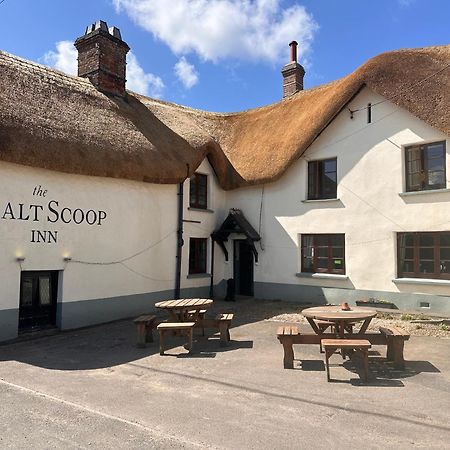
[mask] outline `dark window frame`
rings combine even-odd
[[[308,164],[308,174],[307,199],[310,200],[333,199],[337,198],[337,157],[319,160],[309,161]],[[326,173],[324,168],[326,163],[332,161],[335,163],[334,171],[327,172],[329,173],[334,173],[336,178],[333,191],[329,193],[325,192],[326,178]]]
[[[405,180],[406,192],[416,192],[440,189],[444,189],[447,187],[446,178],[446,141],[438,141],[429,143],[409,146],[405,147],[404,151],[405,169]],[[441,157],[443,160],[443,170],[429,170],[428,167],[430,162],[439,158],[430,158],[427,154],[430,148],[430,147],[439,145],[442,145],[442,153]],[[442,172],[443,181],[440,183],[432,184],[430,174],[438,172]],[[420,177],[419,183],[415,184],[410,181],[410,177],[412,177],[416,175]],[[419,158],[414,159],[413,151],[420,152]],[[418,170],[411,170],[414,165],[419,166]]]
[[[438,232],[405,232],[397,233],[397,278],[417,278],[450,280],[450,231],[442,231]],[[432,263],[433,271],[425,271],[424,263],[427,264]],[[441,239],[444,235],[448,241],[448,245],[441,245]],[[432,244],[424,245],[423,241],[428,240],[425,238],[432,238]],[[442,250],[447,250],[448,256],[444,259]],[[412,270],[404,270],[407,266]],[[448,269],[448,272],[443,271]]]
[[[208,175],[200,173],[195,173],[190,179],[190,188],[189,205],[193,208],[204,209],[208,209]]]
[[[332,274],[345,275],[346,268],[345,257],[345,233],[334,233],[330,234],[301,234],[301,271],[307,273],[327,273]],[[333,264],[333,260],[342,260],[342,268],[336,268]],[[340,245],[333,243],[334,239],[342,239]],[[327,267],[319,267],[321,262],[325,262],[327,259]],[[336,250],[340,249],[342,250],[341,256],[336,256]],[[310,267],[305,263],[308,259],[312,263]],[[312,245],[308,245],[308,240],[312,241]]]
[[[207,274],[208,238],[192,238],[191,236],[189,243],[189,274]]]

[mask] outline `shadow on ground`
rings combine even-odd
[[[159,353],[159,344],[156,331],[154,334],[155,341],[144,348],[136,348],[136,331],[134,322],[130,319],[78,330],[63,332],[50,336],[44,336],[36,339],[0,346],[0,361],[14,360],[43,368],[57,370],[85,370],[111,367],[139,360]],[[253,299],[244,299],[233,303],[216,301],[208,314],[212,316],[219,312],[234,312],[235,316],[231,331],[232,340],[228,347],[221,347],[218,333],[208,329],[205,336],[201,336],[201,330],[195,330],[194,351],[190,353],[179,347],[184,344],[183,338],[170,338],[166,344],[166,356],[181,358],[214,358],[217,353],[234,351],[238,349],[253,349],[253,341],[246,339],[242,332],[236,333],[233,329],[270,318],[280,314],[299,313],[305,306],[285,301],[260,301]],[[344,381],[355,385],[404,386],[400,379],[414,376],[422,372],[440,372],[437,368],[427,361],[408,361],[405,370],[400,371],[391,366],[376,350],[372,350],[370,362],[371,378],[367,384],[356,380]],[[316,359],[296,361],[296,369],[306,371],[326,371],[319,353]],[[348,370],[360,374],[359,365],[350,359],[340,364]],[[165,319],[164,312],[157,310],[156,314]],[[280,362],[282,357],[282,351],[280,347]],[[278,360],[273,364],[281,364]]]

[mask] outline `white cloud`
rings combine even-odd
[[[47,64],[59,70],[68,74],[75,75],[77,74],[77,51],[71,41],[61,41],[56,43],[56,51],[49,50],[43,57],[43,61]]]
[[[188,62],[184,56],[179,59],[179,61],[174,65],[174,70],[177,77],[188,90],[198,83],[199,79],[198,73],[193,65]]]
[[[162,98],[165,86],[161,78],[151,73],[146,73],[139,63],[135,55],[130,51],[127,56],[127,80],[126,85],[127,89],[134,91],[143,95],[150,96],[156,98]],[[78,53],[71,41],[61,41],[56,43],[56,51],[48,51],[42,58],[44,63],[64,72],[73,75],[77,75],[77,61]]]
[[[216,62],[225,58],[274,62],[288,61],[289,50],[288,43],[294,39],[300,43],[299,52],[302,56],[308,51],[318,25],[304,7],[298,4],[285,8],[281,6],[282,0],[171,0],[169,4],[166,0],[112,0],[118,11],[124,11],[140,26],[168,45],[173,52],[179,55],[195,53],[203,59]]]
[[[408,7],[412,5],[415,1],[416,0],[398,0],[398,2],[400,5],[400,6],[404,7]]]
[[[146,73],[140,65],[135,55],[131,51],[127,56],[127,84],[126,82],[127,89],[140,93],[140,94],[156,98],[162,98],[165,86],[161,78],[151,73]]]

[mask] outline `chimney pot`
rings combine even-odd
[[[297,49],[298,43],[295,41],[293,41],[289,43],[290,49],[291,62],[297,62]]]
[[[114,26],[113,26],[109,28],[109,33],[114,37],[120,40],[122,40],[121,36],[120,29]]]
[[[126,55],[129,50],[128,45],[122,40],[120,30],[114,26],[109,29],[106,22],[100,20],[87,27],[84,35],[75,41],[75,46],[78,51],[78,76],[87,77],[96,88],[105,93],[124,97],[126,93],[125,89],[126,75]]]

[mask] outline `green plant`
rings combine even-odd
[[[441,323],[440,328],[441,330],[446,331],[450,331],[450,325],[442,324]]]
[[[400,320],[407,321],[415,320],[417,318],[414,315],[410,314],[402,314],[400,318]]]
[[[422,326],[420,325],[416,325],[416,327],[414,328],[418,329],[422,329]]]

